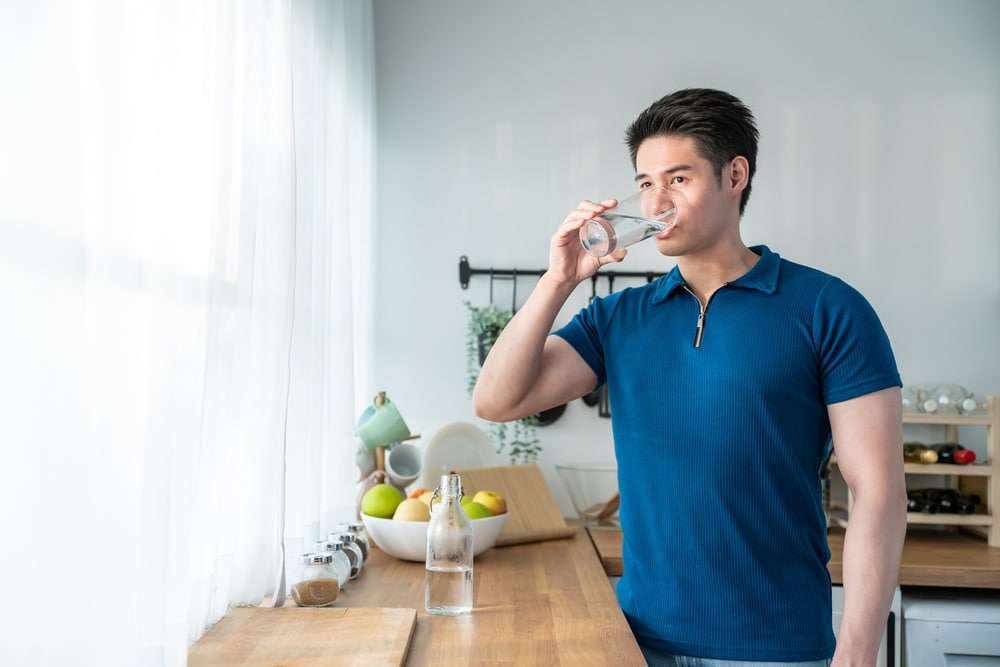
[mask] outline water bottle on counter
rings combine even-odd
[[[428,525],[425,570],[425,606],[428,613],[442,615],[456,615],[470,613],[473,607],[473,541],[472,524],[461,505],[462,489],[460,476],[453,473],[441,475],[441,481],[431,500],[431,517]]]

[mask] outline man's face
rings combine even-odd
[[[672,204],[678,208],[677,224],[654,237],[660,253],[669,256],[691,255],[706,251],[738,231],[739,214],[738,209],[740,192],[727,187],[726,169],[721,180],[709,162],[697,153],[694,140],[688,137],[658,136],[647,139],[639,146],[636,157],[636,184],[641,189],[653,186],[661,186],[667,189]]]

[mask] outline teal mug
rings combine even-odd
[[[410,431],[394,404],[381,393],[376,398],[374,404],[366,412],[370,411],[370,415],[357,427],[357,435],[365,448],[371,450],[392,443],[398,442],[410,436]]]

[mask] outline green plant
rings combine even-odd
[[[476,384],[481,366],[496,340],[513,315],[511,311],[499,309],[492,304],[481,307],[472,306],[469,302],[464,302],[469,314],[466,341],[467,369],[467,393],[471,397]],[[537,436],[538,415],[530,415],[512,422],[490,423],[489,434],[496,444],[497,454],[506,455],[511,463],[531,463],[536,461],[541,449],[540,442]]]
[[[497,444],[497,452],[502,455],[506,454],[511,464],[536,462],[541,449],[540,442],[537,436],[538,415],[530,415],[521,419],[506,423],[490,423],[489,432],[491,436]],[[511,438],[508,444],[508,436]]]

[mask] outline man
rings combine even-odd
[[[557,314],[575,287],[605,264],[624,260],[626,248],[599,259],[583,252],[578,235],[581,225],[618,203],[584,201],[566,217],[551,239],[548,270],[497,341],[483,367],[473,396],[476,415],[494,421],[512,420],[579,397],[607,383],[620,482],[624,572],[617,591],[621,606],[648,661],[653,665],[758,663],[874,665],[896,580],[906,522],[902,451],[900,379],[887,336],[876,314],[860,293],[833,276],[784,260],[765,246],[748,248],[741,239],[739,224],[756,166],[758,132],[752,114],[737,98],[717,90],[689,89],[670,94],[646,109],[626,131],[638,188],[664,186],[678,210],[676,224],[654,237],[660,254],[676,258],[676,267],[657,281],[595,300],[564,327],[549,335]],[[854,500],[843,553],[844,609],[836,647],[832,630],[826,525],[821,499],[821,475],[831,444]]]

